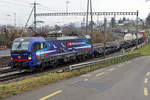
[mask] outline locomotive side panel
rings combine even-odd
[[[12,59],[11,63],[12,67],[12,68],[23,69],[28,69],[33,70],[39,68],[40,68],[44,65],[54,65],[62,61],[69,62],[67,61],[74,60],[81,57],[85,57],[92,54],[94,50],[93,51],[93,46],[92,41],[90,37],[69,37],[63,37],[52,40],[47,40],[47,42],[44,38],[40,37],[30,37],[30,41],[28,41],[28,44],[23,44],[23,47],[26,46],[26,50],[25,52],[21,51],[18,48],[15,53],[12,49],[11,55]],[[19,41],[18,44],[20,47],[20,43],[22,46],[22,41]],[[25,40],[25,38],[19,38],[19,40]],[[14,46],[17,48],[18,46]],[[14,43],[15,45],[15,42]],[[26,67],[23,67],[24,66]]]

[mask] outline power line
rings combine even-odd
[[[94,17],[95,15],[98,16],[106,16],[104,15],[108,16],[117,15],[121,16],[128,15],[130,16],[137,15],[137,12],[96,12],[88,13],[90,12],[86,13],[88,12],[71,12],[67,13],[61,12],[63,13],[37,13],[37,16],[86,16],[87,14],[91,15],[91,13]]]
[[[36,8],[39,10],[46,11],[44,10],[49,11],[53,12],[51,10],[45,7],[41,6]]]
[[[40,8],[44,10],[51,11],[52,12],[51,8],[48,7],[40,4],[39,6],[43,8]]]
[[[22,15],[20,16],[24,15],[28,15],[29,12],[27,11],[30,9],[23,9],[22,12],[14,11],[17,9],[13,7],[12,8],[6,9],[0,12],[0,14],[3,13],[7,14],[10,13],[8,14],[12,13],[16,13]],[[1,5],[0,5],[0,7],[3,7]],[[1,16],[3,16],[2,14]],[[17,14],[17,16],[18,16],[18,15]],[[1,8],[0,8],[0,9],[1,9]]]
[[[34,10],[34,7],[33,7],[29,16],[25,25],[25,29],[24,27],[25,30],[27,26],[29,21],[30,21],[30,19]],[[23,34],[23,30],[21,36],[21,38]]]
[[[0,3],[5,3],[17,6],[21,6],[28,7],[32,7],[30,5],[26,5],[19,3],[11,2],[5,1],[1,1]]]
[[[29,22],[31,17],[34,10],[34,7],[31,11],[30,15],[29,16],[25,25],[25,29],[27,27],[28,23]]]
[[[24,3],[29,4],[31,3],[25,0],[19,1],[21,0],[11,0],[18,3],[22,3],[23,4]]]
[[[21,0],[23,1],[18,0],[14,0],[14,1],[23,2],[29,4],[30,2],[26,0]]]

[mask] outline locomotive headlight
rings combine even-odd
[[[28,60],[32,60],[32,56],[30,54],[28,57]]]

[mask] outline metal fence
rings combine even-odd
[[[137,57],[141,55],[141,53],[133,53],[131,54],[121,55],[117,56],[104,59],[102,59],[94,61],[87,62],[73,65],[71,65],[68,67],[68,71],[70,71],[74,70],[79,69],[90,66],[93,67],[91,66],[103,65],[107,65],[105,66],[110,65],[116,63],[122,62],[133,58]],[[65,70],[67,70],[66,68]]]

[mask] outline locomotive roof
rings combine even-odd
[[[29,41],[33,38],[31,37],[22,37],[20,38],[16,38],[14,41],[16,42],[25,41]]]
[[[75,36],[67,36],[63,37],[58,37],[57,40],[70,40],[75,39],[79,39],[79,37]]]
[[[48,37],[44,39],[43,37],[23,37],[17,38],[13,41],[17,42],[24,41],[24,42],[32,40],[33,41],[46,41],[44,40],[49,41],[63,40],[71,40],[82,39],[86,39],[84,38],[90,39],[91,37],[87,35],[83,36],[69,36],[55,37]]]
[[[68,40],[81,39],[86,38],[82,36],[83,37],[75,36],[64,36],[62,37],[50,37],[46,38],[47,42],[49,39],[49,41],[62,40]]]
[[[21,38],[17,38],[13,41],[17,42],[24,41],[24,42],[32,40],[36,41],[37,40],[44,40],[42,41],[46,40],[42,37],[19,37]]]

